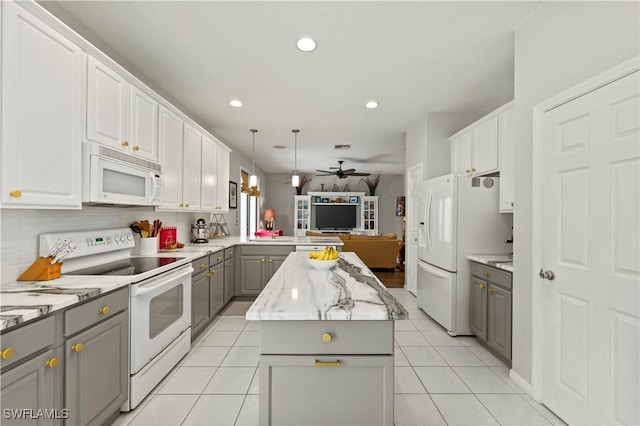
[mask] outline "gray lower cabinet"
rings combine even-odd
[[[209,315],[209,291],[208,260],[206,256],[191,263],[195,270],[192,274],[192,292],[191,315],[191,334],[193,340],[208,323]]]
[[[480,342],[510,364],[511,358],[512,324],[512,278],[511,273],[477,263],[471,262],[471,292],[470,315],[470,328]]]
[[[13,410],[8,412],[3,411],[2,425],[46,425],[59,424],[64,416],[62,397],[64,393],[64,387],[62,379],[64,354],[62,347],[55,350],[51,349],[28,361],[21,364],[0,376],[2,384],[1,399],[1,405],[4,410]],[[49,410],[49,417],[58,417],[58,419],[41,417],[33,418],[25,412],[18,414],[18,409],[32,409],[34,415],[40,410]]]
[[[393,346],[394,326],[393,321],[289,321],[261,321],[259,383],[260,425],[393,425],[394,415],[394,367]]]
[[[114,419],[119,413],[120,407],[128,397],[129,361],[129,331],[128,310],[129,294],[127,288],[99,298],[65,312],[65,328],[68,336],[64,346],[65,356],[65,407],[69,409],[69,417],[67,424],[79,425],[102,424]],[[78,328],[83,330],[73,335]]]
[[[234,295],[235,281],[235,262],[233,253],[233,249],[225,249],[224,274],[224,304],[228,303],[232,299]]]
[[[225,306],[224,296],[224,287],[225,279],[224,275],[225,271],[224,264],[224,256],[222,251],[210,255],[210,259],[209,282],[210,287],[209,294],[209,317],[212,318]]]
[[[65,346],[66,368],[66,406],[70,411],[70,423],[83,425],[104,423],[119,412],[119,408],[127,398],[128,386],[128,313],[125,311],[68,340]]]
[[[238,295],[243,296],[253,296],[259,294],[284,261],[289,254],[295,250],[295,246],[275,246],[258,245],[254,246],[239,246],[239,275],[239,288]]]

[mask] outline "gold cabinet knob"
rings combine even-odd
[[[126,147],[130,145],[129,144],[128,141],[123,141],[122,144],[122,146]]]
[[[78,343],[72,346],[71,347],[72,351],[77,352],[81,352],[83,349],[83,345],[82,343]]]
[[[188,203],[183,206],[188,207],[190,206],[190,205]]]
[[[185,204],[181,203],[180,202],[179,207],[184,207],[184,205]]]
[[[22,192],[19,190],[14,190],[9,193],[10,196],[16,198],[20,198],[22,196]]]
[[[205,264],[199,264],[199,269],[204,269],[205,268]]]
[[[0,352],[0,356],[1,358],[6,360],[12,358],[15,353],[15,349],[10,347]]]
[[[134,146],[133,149],[135,151],[139,151],[140,147],[139,149],[139,146]]]
[[[470,173],[470,170],[468,169],[465,170],[466,173]]]
[[[261,262],[265,262],[265,258],[261,258]]]
[[[492,294],[494,293],[494,289],[493,288],[489,288],[488,291],[491,295]]]
[[[480,289],[484,289],[485,287],[485,285],[484,284],[480,284],[479,287]]]
[[[99,312],[104,315],[108,314],[110,310],[109,306],[104,306],[99,309]]]
[[[230,251],[229,254],[231,256],[233,256],[233,251]]]
[[[476,171],[476,168],[472,168],[471,171],[474,172]]]
[[[45,361],[45,365],[50,368],[55,368],[58,364],[59,362],[58,358],[55,357]]]
[[[486,279],[487,278],[490,276],[489,272],[484,272],[483,275]]]
[[[273,262],[273,259],[271,258],[269,258],[269,262]]]
[[[215,268],[213,269],[211,269],[211,275],[215,274],[217,272]]]
[[[226,267],[230,267],[230,263],[228,262],[226,262],[225,265]]]
[[[326,333],[322,335],[322,340],[324,343],[328,343],[331,342],[332,338],[331,334],[330,333]]]
[[[221,258],[223,257],[219,256],[217,257],[217,261],[219,261],[223,259]]]

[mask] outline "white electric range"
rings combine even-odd
[[[104,275],[131,276],[129,315],[130,364],[129,399],[121,408],[122,412],[134,409],[169,372],[189,350],[191,337],[190,331],[191,317],[191,274],[193,270],[188,257],[134,256],[132,252],[135,245],[132,231],[128,228],[108,229],[42,234],[40,238],[40,255],[45,256],[53,249],[61,244],[72,249],[67,254],[62,269],[63,275],[94,276]]]

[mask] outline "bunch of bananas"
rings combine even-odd
[[[310,251],[309,254],[310,259],[319,260],[334,260],[338,258],[338,252],[335,248],[331,247],[325,247],[325,249],[324,250],[320,252]]]

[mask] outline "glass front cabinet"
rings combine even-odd
[[[311,196],[307,195],[295,195],[294,198],[294,231],[293,229],[294,236],[305,236],[306,231],[310,230],[310,214]]]
[[[373,235],[378,235],[378,196],[363,196],[362,199],[362,229],[364,234]]]

